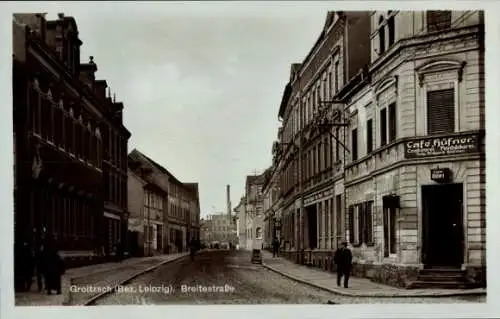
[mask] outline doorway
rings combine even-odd
[[[309,249],[313,249],[317,248],[317,212],[316,205],[313,205],[306,207],[307,220],[308,234],[308,239]]]
[[[463,251],[464,247],[463,206],[463,184],[459,183],[455,184],[433,185],[422,186],[423,222],[423,261],[426,266],[433,266],[460,267],[463,262],[464,256]]]

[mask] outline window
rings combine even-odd
[[[380,146],[383,146],[387,144],[387,111],[385,108],[380,111]]]
[[[32,129],[34,133],[40,134],[40,107],[41,99],[39,91],[37,90],[33,87],[31,87],[30,92],[30,101],[29,101],[32,114],[31,122],[31,129]]]
[[[382,15],[379,19],[379,25],[380,25],[378,33],[379,35],[379,54],[383,54],[385,51],[385,28],[383,24],[384,19],[383,19]]]
[[[395,40],[395,18],[394,16],[390,16],[387,21],[388,33],[388,45],[389,47],[393,45]],[[390,12],[389,10],[388,15],[391,15],[391,11]]]
[[[373,120],[371,119],[370,118],[367,122],[367,154],[370,154],[373,150]]]
[[[332,88],[333,81],[332,77],[332,73],[331,70],[328,74],[328,88],[329,96],[332,96],[333,95]]]
[[[363,212],[362,210],[363,221],[362,227],[363,231],[363,238],[362,242],[368,244],[366,245],[371,245],[374,243],[373,232],[373,216],[372,212],[373,208],[373,201],[370,201],[363,203],[362,206]]]
[[[350,207],[349,205],[348,217],[349,241],[351,244],[355,242],[355,238],[354,219],[354,207],[352,204]]]
[[[383,218],[384,220],[384,256],[387,257],[391,254],[396,254],[396,208],[387,208],[385,206],[383,210],[384,214]]]
[[[336,133],[335,135],[336,139],[335,152],[335,160],[338,162],[340,159],[340,141],[339,143],[340,135],[340,128],[337,127],[336,129]]]
[[[339,87],[340,74],[339,65],[339,61],[336,61],[335,64],[335,70],[334,68],[335,74],[335,92],[338,92],[340,88]]]
[[[342,208],[342,195],[336,195],[335,199],[336,203],[335,205],[336,221],[336,236],[338,236],[338,237],[342,235],[344,226],[342,223],[342,217],[343,213]]]
[[[259,227],[256,228],[255,238],[258,239],[262,239],[262,229]]]
[[[396,139],[397,131],[397,120],[396,107],[396,103],[394,102],[389,105],[389,132],[388,130],[389,135],[388,137],[389,143],[395,140]]]
[[[427,24],[427,28],[428,32],[440,31],[448,29],[451,27],[451,11],[427,11],[426,14]]]
[[[353,129],[352,132],[352,141],[351,139],[352,144],[351,149],[352,147],[351,153],[352,151],[352,161],[356,161],[358,158],[358,142],[357,129]]]
[[[428,135],[444,133],[453,133],[455,128],[454,126],[455,118],[454,93],[454,89],[446,89],[427,92],[427,133]]]

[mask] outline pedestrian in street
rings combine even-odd
[[[275,237],[273,243],[273,257],[279,257],[280,243],[278,239],[278,238]]]
[[[190,251],[190,255],[192,262],[194,259],[197,246],[197,244],[195,238],[193,237],[190,242],[189,245]]]
[[[44,268],[45,270],[45,284],[48,296],[51,294],[52,290],[56,290],[57,294],[61,294],[61,276],[65,273],[65,268],[64,263],[60,255],[51,238],[47,238],[44,251],[43,258],[45,262]]]
[[[37,288],[40,293],[43,289],[43,279],[45,271],[44,267],[45,263],[44,258],[44,248],[43,244],[40,243],[35,249],[35,263],[37,282]]]
[[[337,286],[341,287],[340,286],[342,277],[344,277],[344,288],[348,288],[348,283],[351,271],[352,265],[352,255],[351,251],[347,247],[347,242],[343,240],[342,245],[335,253],[334,257],[334,261],[337,266]]]

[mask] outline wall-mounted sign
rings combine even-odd
[[[438,168],[434,169],[431,169],[431,179],[439,183],[446,183],[450,181],[451,181],[452,173],[450,169],[448,168]]]
[[[333,195],[333,189],[329,189],[321,192],[316,193],[304,199],[304,206],[306,206],[314,203],[320,200]]]
[[[464,134],[466,135],[432,138],[420,138],[405,142],[404,146],[405,158],[419,158],[432,156],[461,154],[474,153],[479,151],[480,147],[480,139],[478,134]]]

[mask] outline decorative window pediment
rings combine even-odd
[[[64,109],[64,104],[62,99],[60,99],[58,103],[58,107],[61,109]]]
[[[420,87],[422,87],[424,83],[425,76],[426,74],[443,72],[450,71],[456,71],[457,75],[458,81],[461,82],[463,77],[463,70],[466,64],[466,61],[446,60],[441,60],[435,61],[436,60],[427,62],[420,66],[415,69],[418,75],[419,83]]]
[[[391,76],[384,78],[377,83],[374,87],[374,93],[375,97],[377,97],[384,91],[393,85],[396,89],[396,93],[397,91],[398,81],[398,77],[396,74],[395,76]]]
[[[101,139],[101,135],[100,131],[98,127],[96,127],[95,132],[96,137],[99,139]]]
[[[72,118],[74,118],[74,112],[72,108],[70,108],[69,111],[69,116]]]
[[[47,98],[52,101],[53,99],[52,93],[50,89],[50,87],[47,92]]]

